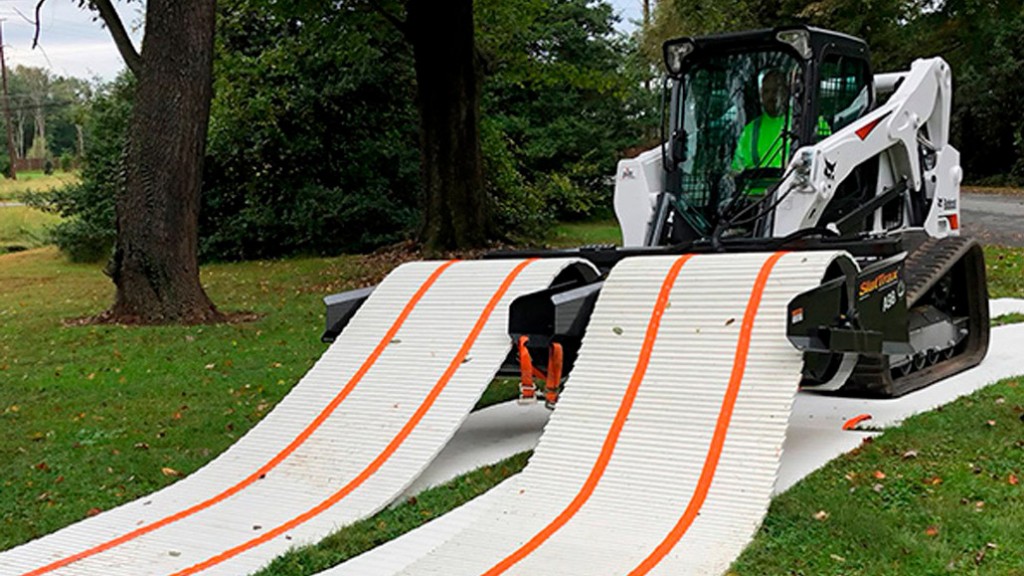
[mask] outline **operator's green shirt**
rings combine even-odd
[[[784,145],[788,147],[788,138],[779,138],[786,120],[785,115],[774,117],[763,114],[752,121],[745,126],[738,141],[735,151],[732,168],[737,171],[756,168],[781,168],[784,155],[788,157],[788,148],[784,153],[781,149]]]

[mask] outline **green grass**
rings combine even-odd
[[[999,326],[1020,323],[1024,323],[1024,314],[1016,313],[1011,313],[1009,314],[1005,314],[992,319],[991,324],[993,326]]]
[[[227,310],[253,310],[263,319],[247,324],[189,327],[68,326],[64,321],[100,312],[112,300],[112,286],[95,265],[68,264],[52,247],[0,256],[0,429],[0,455],[0,549],[9,548],[83,518],[96,509],[104,510],[151,492],[178,479],[164,468],[188,475],[239,438],[281,399],[327,347],[319,341],[325,294],[377,282],[394,264],[391,260],[356,256],[212,265],[203,269],[203,281],[214,301]],[[505,401],[518,393],[516,380],[499,379],[487,390],[478,407]]]
[[[37,247],[43,245],[46,241],[46,229],[60,221],[60,217],[24,206],[16,206],[14,207],[0,207],[0,254],[13,250]]]
[[[733,575],[871,575],[928,576],[942,574],[1024,575],[1024,455],[1024,388],[1019,379],[1009,379],[935,411],[915,417],[817,471],[774,500],[760,533],[732,567]]]
[[[98,313],[110,303],[113,288],[96,266],[68,264],[52,247],[0,256],[0,496],[0,549],[6,549],[176,481],[164,468],[188,475],[239,438],[283,397],[326,347],[318,339],[322,324],[322,295],[375,282],[394,265],[386,258],[351,256],[213,265],[203,269],[203,280],[214,300],[227,311],[253,310],[263,319],[247,324],[193,327],[151,327],[67,326],[63,320]],[[999,547],[987,551],[977,573],[1014,574],[1009,566],[1021,565],[1019,525],[1023,487],[998,480],[1013,472],[1024,477],[1024,424],[1019,420],[1024,399],[1016,381],[1003,383],[943,411],[918,418],[816,474],[779,498],[756,542],[735,568],[741,574],[926,574],[971,572],[965,563],[990,541]],[[285,556],[264,574],[308,574],[372,547],[457,506],[523,467],[522,455],[500,465],[477,472],[350,528],[321,544]],[[989,271],[993,297],[1024,295],[1020,274],[1024,250],[988,248]],[[608,222],[560,226],[564,245],[603,241],[618,232]],[[515,381],[496,381],[480,406],[515,396]],[[877,469],[887,473],[880,493],[865,476]],[[823,508],[831,516],[822,523],[810,517]],[[941,485],[923,485],[921,478],[943,477]],[[911,448],[918,451],[917,459],[903,461],[902,454]],[[940,565],[926,558],[929,550],[945,560]],[[918,533],[937,525],[937,537]],[[977,501],[986,501],[982,512],[973,512]],[[983,473],[965,475],[977,465]]]
[[[40,171],[26,171],[17,174],[17,179],[11,179],[0,176],[0,202],[7,201],[19,201],[27,192],[38,192],[80,181],[76,172],[55,172],[49,176]]]
[[[551,246],[559,248],[574,247],[584,245],[621,245],[621,234],[615,221],[601,220],[602,221],[564,223],[558,224],[554,229],[551,237],[548,241]]]
[[[986,246],[985,253],[988,285],[991,298],[1012,297],[1024,297],[1024,249],[990,246]]]
[[[529,454],[521,453],[495,465],[482,468],[462,476],[442,486],[428,490],[405,502],[384,511],[375,516],[345,527],[316,545],[307,546],[280,556],[259,572],[256,576],[304,576],[320,572],[395,538],[424,523],[431,520],[485,492],[525,467]]]
[[[65,326],[63,320],[101,312],[111,301],[113,287],[96,266],[70,265],[52,248],[0,256],[0,440],[0,549],[8,548],[85,517],[93,509],[105,510],[150,492],[177,479],[162,468],[189,474],[232,443],[272,408],[326,348],[319,342],[325,293],[375,282],[387,270],[375,260],[355,257],[216,265],[205,268],[202,277],[213,299],[226,310],[252,310],[263,315],[263,320],[246,324],[190,327]]]

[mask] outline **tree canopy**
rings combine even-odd
[[[644,32],[644,52],[653,60],[660,58],[659,44],[670,37],[774,26],[801,22],[850,34],[867,40],[876,72],[903,70],[916,58],[941,56],[952,65],[954,88],[952,133],[954,145],[960,149],[967,182],[1011,183],[1024,181],[1024,76],[1024,44],[1020,40],[1024,27],[1024,4],[1019,0],[940,0],[932,3],[919,0],[872,0],[868,5],[859,0],[738,0],[724,5],[696,0],[664,0],[658,4],[653,22]]]

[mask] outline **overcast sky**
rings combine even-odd
[[[97,21],[92,21],[92,13],[78,8],[76,0],[46,0],[40,12],[40,40],[38,49],[32,49],[36,0],[0,0],[0,15],[3,19],[5,56],[9,67],[19,65],[45,67],[59,75],[86,78],[99,76],[106,80],[113,79],[124,66],[108,31]],[[136,46],[141,38],[141,31],[132,31],[139,20],[140,4],[115,2],[125,24],[136,40]]]
[[[111,80],[125,67],[108,32],[98,21],[93,21],[91,12],[79,9],[75,0],[46,0],[40,14],[40,48],[32,49],[34,10],[37,0],[0,0],[0,16],[4,21],[4,45],[8,66],[24,65],[50,68],[55,74],[90,79],[97,76],[105,80]],[[641,18],[642,0],[609,0],[622,20],[618,29],[630,32],[634,27],[631,22]],[[142,4],[114,1],[138,47],[142,34],[140,29]]]

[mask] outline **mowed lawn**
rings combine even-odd
[[[60,217],[25,206],[7,206],[0,208],[0,254],[10,251],[43,246],[47,241],[47,229],[60,221]]]
[[[24,195],[31,192],[39,192],[78,182],[80,178],[76,172],[62,172],[58,171],[48,175],[41,171],[25,171],[17,174],[17,179],[12,179],[0,176],[0,202],[21,200]]]
[[[194,471],[239,438],[280,400],[322,352],[323,295],[376,282],[397,262],[389,256],[348,256],[204,266],[203,280],[214,300],[226,311],[256,311],[262,319],[238,325],[158,328],[69,326],[64,321],[100,312],[112,298],[112,287],[97,265],[70,265],[50,247],[0,256],[0,452],[0,549],[8,548],[152,491]],[[738,574],[919,574],[956,573],[1010,574],[1024,563],[1020,518],[1024,516],[1024,487],[1010,481],[1024,473],[1024,393],[1016,381],[1007,381],[937,413],[920,417],[820,471],[777,500],[760,536],[735,567]],[[523,455],[463,478],[345,530],[319,546],[296,551],[276,561],[264,574],[310,574],[387,540],[458,505],[521,469],[527,458]],[[987,249],[992,296],[1024,296],[1024,250]],[[598,223],[561,226],[559,244],[599,243],[613,236],[614,225]],[[508,396],[511,385],[497,387],[497,397]]]

